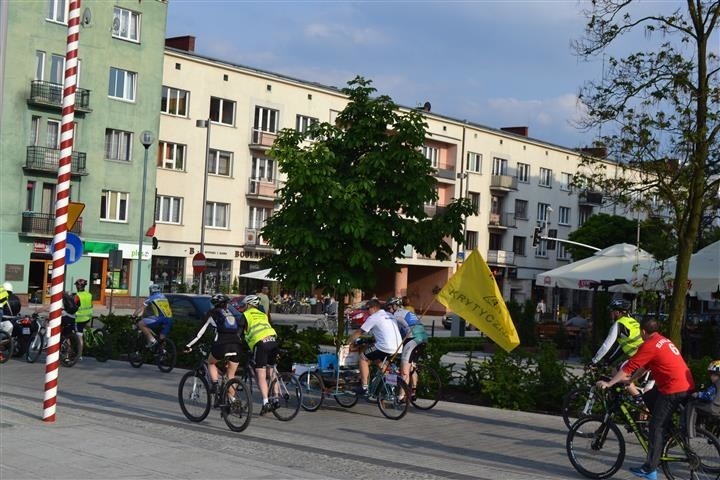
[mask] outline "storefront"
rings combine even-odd
[[[184,283],[185,257],[159,256],[152,256],[151,277],[154,283],[161,286],[163,292],[177,292],[185,289]]]

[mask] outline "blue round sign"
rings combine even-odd
[[[81,239],[76,234],[68,232],[66,238],[65,261],[66,265],[70,265],[78,261],[82,257],[83,251],[83,243]],[[51,246],[51,253],[55,253],[54,242]]]

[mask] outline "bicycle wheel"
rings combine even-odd
[[[324,385],[321,377],[316,372],[310,371],[306,371],[299,376],[298,381],[301,391],[301,397],[302,399],[301,406],[304,410],[312,412],[317,411],[320,407],[324,398]]]
[[[359,399],[358,395],[351,391],[344,391],[333,394],[335,400],[341,407],[346,408],[350,408],[356,405]]]
[[[661,466],[663,471],[668,479],[693,480],[715,479],[720,478],[720,445],[717,438],[702,427],[696,427],[696,436],[687,440],[690,452],[685,447],[677,434],[671,436],[664,445]]]
[[[582,386],[573,389],[566,393],[563,399],[563,403],[561,409],[563,420],[568,430],[575,421],[579,418],[591,415],[599,415],[600,402],[596,402],[596,396],[597,392],[594,387]]]
[[[35,332],[30,339],[26,353],[26,361],[29,363],[34,363],[39,357],[45,347],[45,335],[39,332]]]
[[[79,341],[76,334],[72,333],[67,336],[61,336],[60,345],[60,360],[63,365],[67,367],[71,367],[77,363],[79,356],[78,357]]]
[[[195,422],[199,422],[205,419],[209,413],[211,408],[211,400],[210,389],[207,381],[204,376],[195,371],[188,371],[183,376],[180,381],[178,389],[178,398],[181,410],[188,420]]]
[[[280,373],[278,378],[274,378],[269,387],[270,396],[269,400],[273,407],[272,412],[276,418],[282,421],[288,421],[293,419],[297,414],[301,407],[301,391],[300,386],[296,377],[290,373]]]
[[[432,368],[423,364],[418,364],[416,369],[411,373],[410,384],[410,398],[413,405],[417,408],[423,410],[428,410],[434,407],[439,400],[442,392],[442,384],[438,373]]]
[[[130,343],[130,347],[128,353],[128,361],[132,367],[137,368],[141,367],[145,361],[145,351],[146,351],[144,334],[138,331],[134,339],[131,338]]]
[[[14,349],[14,339],[4,331],[0,331],[0,363],[4,363],[8,361],[11,357],[13,353]]]
[[[112,349],[112,340],[107,328],[102,328],[93,332],[95,344],[94,349],[94,354],[97,361],[102,362],[106,362],[111,357]]]
[[[382,379],[378,387],[377,394],[377,405],[383,415],[388,419],[399,420],[407,413],[410,396],[409,389],[407,385],[398,374],[395,377],[395,383],[390,383],[387,377]]]
[[[161,345],[157,345],[158,351],[156,355],[157,365],[161,372],[168,373],[173,370],[176,362],[176,348],[174,343],[170,338],[166,338],[159,341]]]
[[[596,416],[588,416],[578,420],[571,426],[567,435],[566,446],[567,453],[571,463],[577,471],[588,478],[597,479],[604,479],[613,476],[622,466],[625,456],[625,441],[617,425],[610,421],[604,422],[602,417]]]
[[[226,383],[224,390],[223,397],[225,400],[221,408],[221,416],[232,431],[240,432],[246,429],[249,424],[252,414],[252,403],[247,386],[238,378],[234,378]]]

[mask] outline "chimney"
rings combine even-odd
[[[529,127],[525,126],[522,126],[518,127],[502,127],[501,130],[526,137],[528,137],[529,131]]]
[[[603,146],[599,146],[597,147],[584,147],[579,149],[580,153],[584,155],[599,158],[607,158],[607,147]]]
[[[169,38],[165,39],[165,46],[182,50],[189,52],[194,52],[195,47],[195,43],[196,37],[189,35],[177,37]]]

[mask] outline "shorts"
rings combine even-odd
[[[414,339],[410,339],[404,344],[401,357],[401,364],[407,364],[411,362],[411,356],[418,345]]]
[[[77,334],[81,334],[84,330],[86,328],[88,328],[90,321],[88,320],[89,321],[81,322],[76,322],[76,326],[75,324]]]
[[[61,319],[61,329],[63,334],[68,335],[76,332],[76,321],[74,317],[62,316]]]
[[[237,343],[214,343],[211,348],[211,353],[212,357],[218,360],[224,359],[231,362],[236,363],[240,362],[239,352],[240,354],[242,347],[239,342]]]
[[[161,335],[166,336],[168,335],[171,329],[172,325],[172,319],[165,317],[160,318],[153,316],[148,317],[144,317],[142,320],[145,326],[152,329],[162,327],[161,332],[160,330]]]
[[[255,368],[262,368],[268,366],[272,366],[276,364],[278,352],[278,344],[276,340],[271,340],[267,341],[261,340],[254,345],[252,357]]]
[[[387,353],[380,350],[374,345],[370,345],[362,352],[361,357],[371,361],[381,361],[392,355],[391,353]]]

